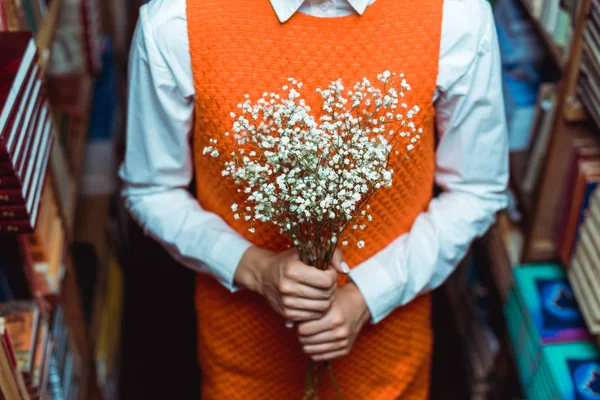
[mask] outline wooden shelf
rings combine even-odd
[[[492,226],[482,240],[483,244],[487,250],[492,275],[502,302],[506,302],[508,293],[513,284],[513,268],[520,263],[523,235],[520,228],[510,223],[506,214],[500,213],[496,224]]]
[[[567,121],[571,123],[584,122],[589,120],[589,115],[586,110],[583,104],[579,100],[578,98],[570,96],[567,100],[565,106],[564,113],[564,117]]]
[[[534,14],[530,4],[529,4],[528,0],[520,0],[520,2],[527,12],[529,16],[541,37],[557,68],[562,72],[565,68],[566,60],[565,53],[561,47],[557,45],[552,36],[548,32],[541,22]]]
[[[38,47],[38,62],[40,67],[41,77],[45,77],[51,56],[51,48],[59,17],[60,11],[62,4],[62,0],[52,0],[46,16],[36,37],[36,43]]]
[[[510,186],[514,193],[521,208],[524,218],[525,224],[527,224],[528,216],[531,215],[533,204],[533,199],[530,193],[525,192],[522,187],[522,178],[524,173],[525,165],[527,161],[527,151],[510,152]]]

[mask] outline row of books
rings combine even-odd
[[[600,335],[600,292],[598,288],[600,287],[600,190],[596,190],[592,198],[591,203],[581,230],[574,255],[570,264],[566,264],[568,268],[568,275],[580,304],[588,327],[594,335]]]
[[[572,139],[572,147],[564,150],[569,152],[568,171],[565,178],[564,192],[560,194],[560,207],[562,215],[555,230],[555,239],[561,260],[565,266],[570,265],[576,243],[580,233],[586,215],[589,211],[592,195],[600,180],[600,143],[595,137],[584,137]]]
[[[600,127],[600,1],[596,0],[592,0],[592,4],[583,33],[583,44],[581,60],[579,80],[577,89],[578,95],[596,124]]]
[[[59,24],[56,31],[52,51],[53,55],[50,65],[50,74],[57,75],[79,73],[85,72],[94,74],[99,72],[102,67],[102,52],[101,15],[97,0],[63,0],[59,18]]]
[[[532,17],[539,21],[545,30],[551,37],[553,42],[562,49],[567,48],[570,43],[573,31],[572,16],[567,9],[561,6],[561,0],[522,0],[528,4],[532,13]]]
[[[35,301],[14,301],[0,304],[0,331],[4,336],[4,354],[0,354],[0,359],[7,358],[14,374],[4,374],[5,381],[0,386],[0,390],[5,399],[34,399],[44,398],[47,386],[50,354],[52,353],[52,342],[49,332],[49,319],[47,313],[37,305]],[[0,370],[6,371],[6,360]],[[19,396],[14,396],[15,388],[18,390]]]
[[[0,59],[0,232],[18,233],[31,232],[36,223],[43,186],[53,141],[53,123],[49,111],[45,89],[38,72],[37,59],[37,49],[30,32],[0,32],[0,46],[3,50]]]
[[[0,398],[9,400],[16,399],[28,400],[45,399],[60,399],[72,400],[78,399],[81,358],[74,349],[66,324],[62,306],[55,309],[52,321],[48,311],[34,301],[25,300],[0,303],[0,359]]]
[[[563,268],[558,264],[521,265],[513,271],[515,283],[510,293],[504,310],[509,338],[513,348],[521,385],[528,399],[593,399],[600,396],[600,354],[587,328],[573,291]]]
[[[30,31],[37,35],[41,26],[48,11],[48,5],[46,0],[0,0],[0,31]]]
[[[97,0],[62,0],[59,17],[58,26],[54,36],[49,74],[97,73],[102,67],[101,53],[102,55],[101,15]],[[48,5],[53,0],[0,0],[0,31],[31,31],[34,35],[38,33],[48,12]]]
[[[476,267],[477,259],[472,253],[458,266],[456,271],[449,279],[445,287],[448,300],[453,311],[458,332],[463,339],[464,346],[463,353],[467,384],[471,399],[487,399],[491,389],[491,381],[496,365],[496,360],[500,350],[499,341],[488,320],[487,300],[489,291],[481,283],[477,275]]]

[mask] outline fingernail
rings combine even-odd
[[[343,261],[339,264],[341,265],[342,272],[346,274],[350,273],[350,269],[348,265],[345,261]]]
[[[286,321],[285,325],[286,327],[286,328],[290,329],[294,327],[294,322],[292,321]]]

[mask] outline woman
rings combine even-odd
[[[199,359],[203,374],[202,396],[208,399],[302,398],[307,355],[318,361],[331,360],[345,399],[427,399],[432,345],[429,291],[442,283],[465,254],[472,240],[484,233],[506,202],[508,159],[498,48],[490,6],[483,0],[265,0],[245,1],[155,0],[142,7],[131,53],[127,151],[121,170],[127,207],[138,223],[179,261],[198,272],[196,296],[199,333]],[[374,219],[367,229],[370,246],[338,253],[334,265],[341,274],[348,273],[349,284],[336,286],[336,270],[318,271],[299,262],[294,250],[285,250],[284,241],[270,227],[260,227],[255,235],[249,234],[244,223],[234,219],[229,206],[239,196],[230,182],[221,177],[222,162],[201,155],[210,138],[218,138],[231,128],[230,113],[247,92],[254,98],[277,88],[290,76],[304,83],[303,94],[314,110],[319,108],[314,90],[340,77],[348,86],[365,77],[372,79],[385,69],[404,74],[412,87],[410,102],[422,108],[416,123],[424,129],[419,150],[393,178],[402,182],[373,198]],[[336,398],[330,383],[325,379],[320,389],[320,398]],[[186,191],[195,171],[196,197]],[[433,183],[442,188],[442,195],[432,199]],[[296,321],[295,329],[286,329],[286,319]]]

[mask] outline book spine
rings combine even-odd
[[[8,23],[6,14],[6,10],[3,2],[1,0],[0,2],[0,31],[5,32],[3,31],[8,31]]]
[[[25,206],[0,206],[0,220],[19,220],[28,219],[29,215],[27,211]]]
[[[19,178],[15,176],[8,176],[6,177],[0,176],[0,189],[4,189],[17,188],[21,187],[21,182]]]
[[[5,189],[0,191],[0,206],[13,205],[24,205],[24,201],[23,194],[21,189]]]
[[[28,220],[20,220],[18,221],[0,221],[0,234],[9,233],[13,234],[18,233],[33,233],[33,228]]]
[[[7,161],[0,161],[0,177],[7,176],[11,176],[15,174],[15,171],[11,162]]]
[[[574,251],[575,247],[579,240],[582,225],[587,215],[590,205],[591,198],[594,191],[598,185],[598,182],[587,182],[585,189],[585,193],[583,199],[576,230],[574,239],[571,248],[571,255]]]

